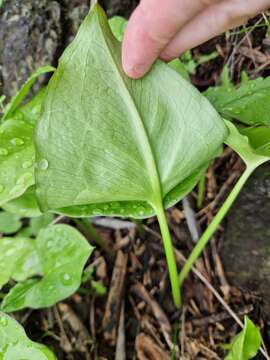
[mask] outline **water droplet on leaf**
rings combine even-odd
[[[9,153],[7,149],[3,148],[0,148],[0,156],[5,156],[9,154],[7,153]]]
[[[4,327],[8,325],[8,319],[7,318],[2,316],[1,318],[0,316],[0,326]]]
[[[10,143],[15,146],[19,146],[24,144],[24,140],[23,140],[20,138],[14,138],[10,140]]]
[[[4,187],[1,183],[0,185],[0,192],[1,194],[4,190]]]
[[[138,210],[138,214],[141,216],[143,216],[145,213],[145,208],[141,206],[136,210]]]
[[[47,170],[49,165],[48,161],[46,160],[48,159],[42,159],[39,163],[38,165],[39,169],[43,170]]]
[[[22,165],[23,168],[25,169],[30,168],[33,164],[33,162],[29,160],[30,161],[25,161]]]
[[[61,275],[62,283],[65,285],[70,285],[72,282],[71,276],[69,274],[65,273]]]

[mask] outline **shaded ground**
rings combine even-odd
[[[74,296],[50,309],[39,311],[26,310],[13,315],[21,322],[32,339],[46,344],[53,348],[59,359],[115,359],[122,359],[124,347],[128,359],[167,359],[174,351],[176,359],[224,359],[224,353],[220,345],[228,342],[239,330],[239,326],[215,295],[211,285],[218,291],[222,298],[239,317],[247,314],[262,328],[266,344],[270,348],[268,319],[263,310],[263,299],[260,294],[230,286],[219,255],[224,236],[224,227],[221,227],[197,264],[197,273],[190,276],[183,289],[184,301],[183,312],[176,311],[171,301],[168,276],[159,230],[154,217],[135,227],[129,221],[121,222],[105,218],[105,224],[95,226],[97,233],[95,237],[84,228],[80,228],[92,243],[99,242],[90,262],[94,268],[94,279],[102,282],[108,289],[107,295],[99,297],[87,282]],[[26,0],[22,2],[7,0],[0,13],[0,92],[11,97],[34,69],[47,63],[55,64],[62,51],[71,40],[88,8],[86,0],[59,1],[39,0]],[[251,22],[245,32],[241,29],[213,40],[193,51],[193,58],[198,62],[202,55],[217,51],[217,58],[198,66],[191,77],[194,84],[202,90],[217,82],[224,64],[228,64],[231,78],[238,83],[244,69],[250,77],[265,76],[270,74],[270,40],[266,21],[261,15]],[[201,209],[197,208],[197,188],[189,197],[185,206],[194,210],[194,218],[200,231],[209,223],[220,203],[240,174],[244,166],[229,149],[208,169],[204,201]],[[194,244],[186,223],[186,217],[181,203],[167,212],[180,267]],[[127,16],[136,5],[136,1],[103,0],[109,15],[119,14]],[[253,198],[254,211],[256,215],[256,202]],[[74,225],[71,219],[61,219]]]

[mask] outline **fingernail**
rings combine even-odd
[[[132,78],[137,79],[143,76],[148,71],[148,67],[146,64],[142,63],[141,64],[137,64],[132,66],[125,66],[124,64],[124,70],[127,75]]]

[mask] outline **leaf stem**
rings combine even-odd
[[[155,208],[162,236],[165,253],[167,262],[170,280],[172,292],[174,303],[177,308],[181,308],[181,298],[180,287],[178,277],[178,273],[176,261],[173,248],[171,237],[167,221],[163,207],[162,206],[156,206]]]
[[[247,180],[250,176],[257,166],[253,165],[248,165],[243,173],[237,182],[229,195],[218,212],[215,216],[210,224],[205,231],[196,245],[193,249],[190,255],[182,269],[179,275],[179,281],[180,287],[188,275],[193,265],[196,261],[202,252],[221,222],[224,218],[243,187]]]

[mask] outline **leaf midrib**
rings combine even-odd
[[[139,139],[142,139],[143,147],[143,155],[148,166],[150,171],[146,169],[149,174],[151,180],[154,199],[149,199],[149,203],[155,208],[162,204],[162,195],[160,177],[156,161],[149,138],[148,134],[146,130],[138,109],[124,80],[121,75],[118,67],[110,47],[108,43],[105,35],[103,31],[103,28],[100,24],[100,11],[101,10],[97,9],[98,22],[102,35],[106,48],[114,66],[116,75],[118,78],[122,88],[125,95],[122,97],[126,99],[128,105],[131,105],[127,107],[131,110],[132,115],[133,113],[132,120],[134,117],[136,122],[135,125],[137,130],[139,131]],[[91,13],[89,16],[91,17]],[[138,124],[140,126],[136,126]]]

